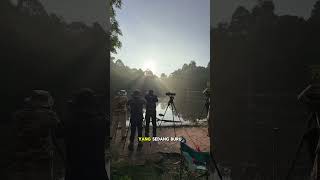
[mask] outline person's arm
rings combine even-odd
[[[35,112],[33,113],[36,114],[38,120],[42,127],[47,129],[54,128],[58,127],[59,122],[60,124],[60,119],[59,119],[57,114],[54,111],[50,110],[44,110],[42,109]]]
[[[115,109],[116,105],[116,97],[114,97],[111,101],[111,111],[113,111]]]
[[[146,100],[142,100],[143,102],[142,101],[144,109],[146,109],[147,101]]]
[[[131,105],[131,100],[128,100],[127,104],[127,108],[129,113],[131,112],[131,108],[130,103]]]
[[[128,97],[125,96],[125,102],[124,103],[127,110],[128,108]]]

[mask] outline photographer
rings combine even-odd
[[[143,113],[143,109],[146,103],[144,99],[141,96],[141,94],[139,90],[135,90],[132,95],[132,97],[128,102],[128,103],[130,110],[130,122],[131,126],[130,127],[131,131],[130,138],[130,142],[128,147],[129,151],[133,151],[134,149],[134,141],[136,134],[136,130],[138,130],[138,137],[142,137],[142,129]],[[140,141],[138,144],[138,150],[141,150],[142,146],[142,144]]]
[[[146,119],[145,136],[148,137],[149,137],[149,130],[150,118],[152,118],[153,136],[154,137],[156,137],[156,130],[157,126],[156,121],[156,104],[158,101],[158,100],[157,96],[153,94],[153,90],[149,90],[149,93],[145,96],[146,104],[146,110],[145,121]]]
[[[203,92],[203,93],[206,97],[205,107],[207,112],[208,113],[209,113],[210,107],[210,89],[206,88]]]
[[[203,91],[203,93],[206,97],[205,107],[207,115],[208,126],[208,136],[210,136],[210,133],[209,132],[211,132],[209,122],[210,124],[210,94],[211,96],[210,90],[211,89],[207,88]]]
[[[112,105],[112,118],[113,116],[112,122],[111,137],[114,138],[116,137],[117,129],[119,123],[121,126],[121,134],[122,140],[125,140],[126,123],[127,117],[127,102],[128,104],[127,92],[124,90],[120,90],[117,95],[113,98]]]
[[[25,107],[21,110],[15,112],[13,117],[16,129],[15,130],[17,140],[16,149],[14,156],[12,169],[17,175],[22,177],[27,180],[36,179],[50,179],[51,177],[50,171],[53,167],[49,168],[50,162],[57,158],[53,154],[57,149],[54,135],[61,122],[53,108],[54,101],[51,95],[48,91],[40,90],[33,90],[31,96],[25,99]]]
[[[92,90],[87,88],[83,88],[73,94],[72,100],[68,103],[69,113],[70,116],[66,122],[66,173],[65,180],[87,180],[91,179],[96,180],[109,180],[105,166],[105,159],[106,125],[105,114],[101,110],[96,93]]]

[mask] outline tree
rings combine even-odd
[[[183,71],[186,71],[188,68],[189,67],[188,64],[185,63],[182,68]]]
[[[233,32],[240,32],[246,30],[248,27],[250,22],[251,16],[250,12],[244,7],[243,6],[239,6],[235,11],[232,16],[232,19],[230,25]]]
[[[314,5],[312,10],[310,20],[315,21],[320,21],[320,0],[318,0]]]
[[[259,0],[257,5],[253,8],[252,13],[254,16],[267,17],[273,16],[275,15],[274,12],[275,8],[274,4],[272,0]]]
[[[161,73],[161,77],[160,75],[161,79],[163,79],[167,78],[167,75],[164,73]]]
[[[196,68],[196,62],[195,61],[191,61],[189,65],[190,68],[192,69]]]
[[[119,41],[119,36],[123,35],[122,34],[121,30],[119,26],[119,24],[116,18],[116,9],[121,9],[122,4],[122,0],[111,0],[110,3],[110,23],[111,27],[110,38],[111,47],[110,48],[110,52],[114,53],[115,54],[117,53],[117,49],[121,48],[122,44],[120,40]]]
[[[118,67],[125,67],[124,62],[123,64],[122,60],[118,59],[115,63]]]
[[[229,132],[223,130],[230,128],[230,124],[247,122],[245,126],[239,125],[238,131],[231,132],[240,134],[247,139],[244,141],[233,144],[233,142],[227,145],[229,147],[236,147],[243,144],[254,135],[261,132],[253,126],[247,126],[247,124],[254,124],[256,119],[267,124],[276,124],[280,126],[286,126],[289,122],[295,129],[300,126],[300,120],[303,115],[301,107],[295,106],[295,102],[290,99],[295,99],[296,94],[307,85],[308,78],[306,69],[311,59],[319,65],[319,58],[320,54],[318,49],[319,39],[319,29],[315,30],[315,26],[311,23],[306,22],[303,18],[289,15],[278,15],[274,14],[274,5],[272,1],[260,0],[249,15],[245,8],[240,7],[237,9],[229,26],[227,25],[218,27],[212,30],[211,39],[214,43],[211,47],[211,51],[214,75],[212,80],[214,87],[214,100],[215,116],[219,117],[214,127],[219,130],[218,135],[222,135],[215,145],[216,148],[222,143],[228,142]],[[256,165],[262,168],[267,180],[272,171],[267,164],[272,162],[262,156],[259,151],[255,151],[255,157],[248,157],[255,160]],[[233,36],[235,27],[245,27],[247,22],[241,20],[243,15],[250,16],[250,23],[246,36]],[[229,154],[239,153],[240,155],[244,152],[229,150],[231,151],[225,154],[225,149],[217,149],[218,156],[224,161],[231,161],[235,164],[240,161],[229,157]],[[315,5],[312,15],[315,17],[320,16],[320,2]],[[268,142],[268,136],[262,136],[257,139],[251,139],[255,142]],[[288,143],[288,150],[292,149],[295,145],[284,141],[280,143]],[[283,118],[286,114],[290,114],[290,121]],[[295,132],[285,132],[294,137]],[[265,94],[262,96],[255,96],[259,94]],[[235,167],[239,172],[240,167]],[[250,178],[243,176],[245,180]],[[272,114],[273,118],[267,117]],[[223,107],[224,104],[228,104],[228,106]],[[285,92],[286,97],[282,96]],[[239,176],[234,174],[235,178]],[[245,162],[247,158],[243,158]],[[273,110],[271,113],[269,109]]]
[[[241,6],[239,6],[235,11],[232,16],[231,24],[237,24],[246,23],[247,20],[250,15],[249,9],[248,11],[245,7]]]

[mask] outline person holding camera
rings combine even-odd
[[[65,180],[109,180],[105,165],[105,155],[106,129],[107,124],[105,115],[98,100],[96,92],[88,88],[82,88],[73,94],[72,98],[68,103],[68,109],[69,117],[66,123],[66,134],[65,138],[66,146],[66,171]]]
[[[145,96],[146,104],[146,110],[145,121],[146,119],[145,136],[148,137],[149,137],[149,130],[150,118],[152,118],[153,136],[154,137],[156,137],[156,130],[157,126],[156,121],[156,103],[158,102],[158,98],[157,96],[153,94],[153,90],[149,90],[149,93]]]
[[[130,142],[128,147],[129,151],[133,151],[135,135],[136,133],[136,128],[138,131],[138,137],[142,137],[142,129],[143,113],[143,109],[146,103],[146,102],[141,96],[141,94],[139,90],[135,90],[132,95],[132,97],[128,102],[129,107],[130,111],[130,122],[131,126],[130,127],[131,132],[130,137]],[[140,141],[138,144],[138,150],[141,150],[142,146],[142,144]]]
[[[57,160],[55,153],[58,148],[55,143],[55,133],[61,122],[57,114],[53,109],[54,100],[48,91],[40,90],[33,90],[31,96],[25,99],[25,107],[21,110],[16,111],[13,116],[17,143],[15,148],[14,157],[12,161],[13,165],[10,170],[14,172],[16,176],[20,177],[26,180],[41,179],[48,179],[52,178],[53,166],[48,167],[54,159]]]
[[[112,103],[112,116],[113,120],[112,121],[111,138],[115,138],[117,131],[118,124],[122,125],[121,126],[121,132],[122,140],[125,140],[126,137],[125,132],[126,134],[126,129],[127,111],[127,102],[128,104],[127,92],[124,90],[120,90],[117,95],[117,96],[114,97]]]

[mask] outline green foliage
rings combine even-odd
[[[175,71],[168,76],[165,74],[163,72],[159,78],[155,75],[150,76],[140,69],[131,68],[123,64],[122,60],[117,60],[116,62],[112,61],[111,64],[111,95],[116,94],[117,91],[121,89],[125,89],[129,91],[129,95],[133,90],[138,89],[145,93],[150,89],[154,90],[154,93],[160,97],[164,97],[167,91],[174,92],[177,94],[176,98],[176,104],[179,109],[182,118],[186,120],[194,120],[198,118],[204,104],[204,97],[201,92],[207,87],[207,84],[210,80],[210,67],[205,67],[197,66],[195,61],[191,61],[189,64],[185,64],[179,69]],[[197,93],[190,94],[189,91],[189,90]]]
[[[127,163],[122,162],[124,163],[113,163],[112,170],[111,168],[111,173],[112,179],[117,180],[141,180],[148,180],[150,179],[159,180],[161,179],[160,177],[162,173],[163,175],[163,170],[158,167],[155,163],[147,162],[146,164],[142,165],[130,165]]]
[[[222,160],[239,163],[234,157],[242,156],[242,159],[252,158],[246,155],[247,150],[238,149],[239,145],[251,146],[255,153],[254,161],[264,174],[271,174],[269,169],[271,161],[264,156],[265,152],[260,152],[259,148],[270,146],[270,137],[268,131],[260,131],[272,126],[285,127],[281,131],[293,140],[297,140],[299,135],[295,132],[305,122],[300,120],[306,118],[304,114],[305,109],[298,105],[297,96],[311,81],[312,73],[308,72],[311,65],[320,64],[319,58],[320,22],[317,17],[320,5],[319,0],[315,6],[311,17],[308,21],[300,17],[288,15],[278,15],[274,13],[274,4],[270,1],[261,1],[250,11],[240,7],[236,11],[230,23],[222,23],[211,29],[211,55],[213,59],[213,85],[214,123],[214,131],[219,138],[214,142],[220,155],[225,156]],[[290,157],[285,157],[288,152],[293,153],[297,145],[293,141],[289,142],[285,138],[276,142],[286,149],[278,157],[283,157],[283,162],[291,161]],[[235,134],[241,134],[237,141],[227,144],[228,148],[218,148],[229,141],[229,137],[234,137]],[[238,154],[230,159],[224,155]],[[244,175],[243,179],[254,179]],[[260,179],[270,179],[268,176]]]
[[[8,113],[15,109],[18,104],[22,104],[23,98],[28,95],[29,91],[36,88],[49,90],[53,95],[56,101],[57,108],[63,108],[60,105],[65,103],[65,98],[69,96],[75,89],[82,87],[90,87],[96,90],[105,92],[107,77],[109,70],[109,64],[105,65],[106,59],[106,50],[109,45],[108,35],[102,27],[96,23],[90,26],[80,22],[67,23],[61,18],[56,15],[49,15],[38,1],[31,1],[28,7],[19,6],[14,6],[7,0],[3,0],[1,4],[0,18],[2,23],[0,34],[1,41],[0,46],[2,50],[1,57],[2,64],[1,71],[4,74],[2,82],[7,82],[3,85],[7,88],[0,90],[3,95],[2,101],[5,105],[4,112]]]
[[[170,89],[172,91],[173,91],[177,92],[181,94],[185,89],[200,90],[200,91],[206,88],[206,84],[210,79],[210,72],[208,66],[207,68],[205,67],[197,66],[195,61],[192,61],[188,64],[184,64],[181,69],[179,69],[170,74],[168,78],[164,81]]]
[[[117,49],[121,48],[122,44],[120,40],[119,41],[119,36],[123,35],[120,29],[119,24],[116,18],[116,9],[121,9],[122,3],[122,1],[120,0],[111,0],[110,3],[110,20],[111,30],[110,37],[111,45],[110,52],[115,53],[117,53]]]
[[[208,67],[197,66],[195,61],[192,61],[188,64],[184,64],[183,67],[175,71],[168,76],[162,72],[160,78],[155,75],[150,76],[140,69],[131,68],[127,66],[126,67],[120,59],[115,62],[111,62],[111,92],[114,93],[120,89],[126,89],[130,90],[139,89],[145,92],[150,89],[154,89],[155,93],[160,95],[164,95],[166,91],[172,91],[179,92],[181,95],[185,89],[202,90],[206,87],[206,84],[209,80],[210,73]]]
[[[118,179],[120,180],[131,180],[133,179],[128,176],[123,176]]]
[[[317,1],[313,7],[311,14],[311,18],[309,19],[316,21],[320,21],[320,1]]]

